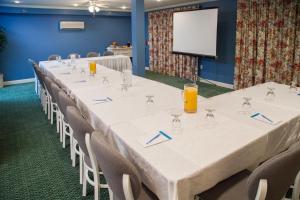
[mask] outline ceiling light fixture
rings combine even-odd
[[[122,7],[120,8],[124,10],[128,8],[126,6],[122,6]]]
[[[76,3],[72,5],[75,7],[78,7],[80,5]]]
[[[90,2],[90,6],[88,8],[89,12],[93,13],[93,15],[94,15],[100,11],[100,8],[97,6],[96,1],[90,1],[89,4]]]
[[[15,0],[17,1],[14,1],[15,4],[20,4],[22,2]]]

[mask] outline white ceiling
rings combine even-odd
[[[47,0],[49,1],[43,0],[18,0],[21,2],[18,4],[14,3],[14,0],[0,0],[0,5],[9,6],[25,7],[38,8],[50,8],[73,9],[86,9],[88,4],[89,0]],[[210,1],[215,1],[213,0],[159,0],[161,1],[153,0],[145,0],[145,10],[153,10],[168,7],[184,5],[195,3],[198,3]],[[103,6],[103,10],[112,10],[126,11],[130,11],[131,0],[95,0],[99,6]],[[126,6],[126,9],[124,10],[120,7]],[[73,6],[77,3],[77,7]]]

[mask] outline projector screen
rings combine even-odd
[[[217,30],[218,12],[218,8],[213,9],[197,10],[193,11],[179,12],[175,12],[173,16],[174,17],[173,28],[173,52],[191,54],[207,56],[212,56],[216,57],[217,39]]]

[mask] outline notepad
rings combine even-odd
[[[260,113],[256,113],[252,115],[251,118],[264,123],[272,125],[276,125],[280,123],[282,121],[278,120],[275,120],[269,116],[265,116],[267,115]]]
[[[138,139],[138,141],[142,146],[146,148],[147,147],[153,146],[173,139],[172,138],[170,135],[163,132],[161,134],[158,130],[158,132],[153,133],[155,134],[145,136]]]

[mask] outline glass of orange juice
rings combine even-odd
[[[198,92],[198,88],[197,84],[193,83],[188,83],[184,85],[183,97],[184,99],[184,111],[188,113],[196,113],[197,111],[197,102]]]
[[[96,61],[89,61],[89,67],[90,75],[94,76],[96,73]]]

